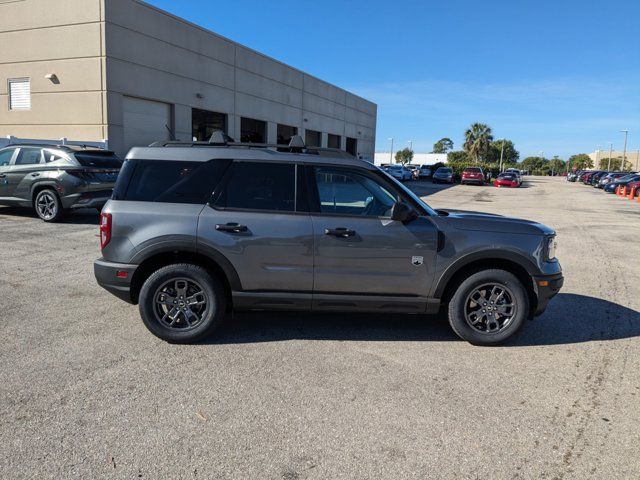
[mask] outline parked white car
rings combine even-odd
[[[386,171],[395,178],[400,181],[406,181],[411,180],[412,174],[410,170],[401,165],[390,165]]]
[[[431,168],[427,165],[421,165],[419,168],[419,177],[422,178],[426,178],[431,176],[432,174]]]

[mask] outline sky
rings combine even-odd
[[[640,0],[484,0],[365,1],[359,0],[271,1],[237,0],[221,3],[202,0],[148,0],[150,3],[272,57],[375,102],[378,106],[376,151],[388,151],[391,137],[395,139],[394,150],[412,143],[415,152],[430,152],[434,142],[444,136],[453,139],[455,149],[461,149],[465,130],[473,121],[490,124],[495,137],[513,140],[522,157],[543,153],[547,158],[557,155],[564,159],[573,154],[610,148],[622,149],[624,135],[620,130],[629,130],[628,150],[640,149]]]

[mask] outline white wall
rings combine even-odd
[[[435,163],[440,162],[447,163],[447,154],[423,153],[415,153],[411,163],[414,164],[424,164],[431,165]],[[395,151],[393,154],[394,160],[390,161],[391,156],[389,151],[386,152],[375,152],[375,165],[380,165],[384,163],[395,163]]]

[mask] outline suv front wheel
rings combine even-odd
[[[475,345],[493,345],[501,343],[519,331],[529,313],[529,304],[527,292],[521,282],[511,273],[503,270],[491,269],[478,272],[465,279],[458,287],[450,301],[448,311],[450,325],[457,335],[463,339]]]
[[[209,336],[218,328],[224,319],[225,309],[225,296],[221,283],[205,269],[194,264],[172,264],[159,269],[149,276],[142,286],[139,298],[139,309],[144,324],[155,336],[172,343],[192,343]]]

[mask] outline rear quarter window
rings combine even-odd
[[[168,161],[148,160],[126,160],[117,179],[112,199],[118,200],[179,203],[204,204],[209,198],[229,164],[231,160],[213,160],[205,162]]]

